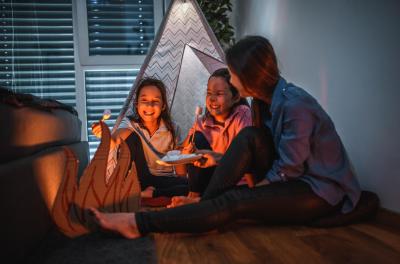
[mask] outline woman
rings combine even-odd
[[[99,223],[103,228],[115,231],[128,238],[133,238],[152,232],[203,232],[222,226],[231,221],[238,219],[252,219],[268,223],[285,223],[302,224],[333,213],[340,210],[344,213],[352,211],[358,202],[361,191],[357,180],[351,169],[350,163],[345,150],[330,118],[313,97],[300,88],[288,83],[280,76],[274,51],[268,40],[259,36],[250,36],[240,41],[227,51],[226,58],[231,77],[231,82],[239,91],[242,96],[253,96],[253,118],[256,126],[243,129],[233,141],[222,159],[209,154],[204,154],[205,162],[194,164],[203,167],[218,165],[207,188],[199,202],[160,211],[117,214],[107,214],[91,209]],[[246,171],[252,171],[258,186],[254,188],[238,187],[234,186]]]

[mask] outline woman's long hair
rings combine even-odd
[[[158,122],[162,119],[164,123],[167,128],[171,133],[175,143],[175,131],[169,109],[166,93],[166,88],[163,82],[157,79],[148,77],[141,80],[135,92],[134,105],[134,114],[128,117],[131,121],[138,123],[143,127],[143,121],[138,113],[137,104],[138,106],[138,100],[141,90],[146,86],[154,86],[158,88],[161,94],[162,99],[163,103],[163,108],[159,117]]]
[[[245,91],[253,97],[252,107],[253,121],[254,125],[260,127],[262,124],[263,114],[269,114],[268,110],[274,89],[280,77],[276,56],[273,48],[271,44],[266,38],[259,36],[248,36],[238,42],[226,51],[226,60],[230,70],[237,75]],[[267,99],[269,102],[264,101],[260,99]]]

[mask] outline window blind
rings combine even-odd
[[[0,0],[1,28],[0,41],[0,85],[18,92],[29,93],[45,98],[51,98],[75,107],[75,79],[73,37],[72,6],[72,0],[13,0]]]
[[[154,38],[155,31],[154,26],[154,13],[153,0],[87,0],[87,14],[88,24],[89,46],[89,56],[102,55],[145,55],[150,47],[151,43]]]
[[[105,71],[101,70],[87,71],[85,73],[86,101],[88,136],[90,151],[90,158],[92,158],[99,144],[99,140],[92,133],[91,126],[94,122],[98,122],[102,117],[103,111],[108,108],[112,113],[111,118],[105,121],[111,130],[129,93],[137,75],[140,69],[136,68],[137,69],[127,70]]]

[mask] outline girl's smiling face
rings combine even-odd
[[[233,96],[228,84],[222,77],[211,77],[208,82],[207,88],[206,105],[208,112],[214,117],[217,122],[223,122],[227,119],[234,104],[239,101],[240,98],[239,95]]]
[[[165,107],[165,105],[162,99],[162,96],[159,88],[153,85],[149,85],[141,88],[141,90],[137,99],[137,110],[140,117],[143,121],[144,125],[147,123],[151,123],[158,122],[160,116]]]

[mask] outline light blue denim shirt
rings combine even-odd
[[[331,119],[315,99],[304,90],[291,84],[280,78],[275,88],[270,109],[271,113],[271,120],[264,120],[265,124],[269,126],[272,132],[276,149],[278,154],[278,159],[274,161],[272,168],[265,177],[271,182],[286,181],[294,178],[298,178],[309,184],[315,193],[332,205],[336,205],[344,199],[342,213],[348,213],[355,207],[359,199],[361,192],[359,184],[352,169],[350,162],[344,147]]]

